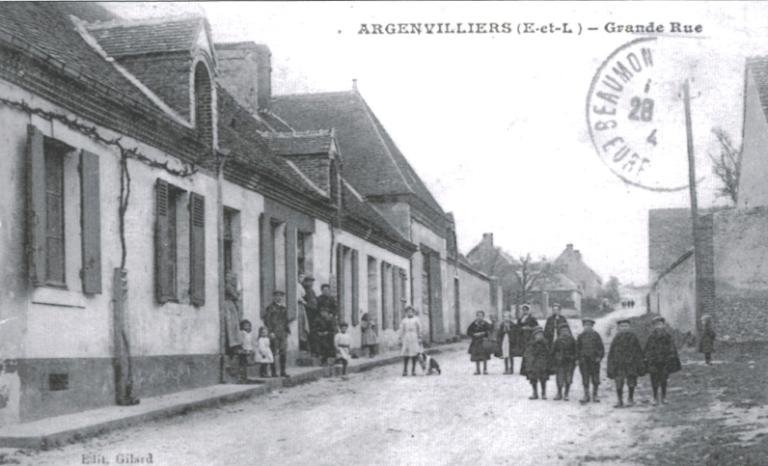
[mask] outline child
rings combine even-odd
[[[714,344],[716,335],[710,316],[705,313],[702,317],[702,335],[699,344],[699,351],[704,353],[705,361],[707,365],[711,365],[711,353],[714,352]]]
[[[271,349],[271,341],[268,334],[268,330],[264,327],[260,327],[259,332],[255,357],[255,362],[259,363],[260,367],[259,369],[260,377],[265,378],[267,377],[267,371],[268,367],[271,367],[274,362],[274,358]]]
[[[523,365],[524,369],[521,373],[527,377],[533,389],[533,394],[529,399],[534,400],[539,399],[537,383],[541,385],[541,399],[546,399],[546,382],[549,376],[550,362],[550,352],[544,336],[542,327],[535,327],[532,332],[532,338],[526,348]]]
[[[238,353],[239,377],[240,383],[245,383],[247,380],[247,370],[249,359],[253,359],[254,351],[253,339],[251,333],[252,329],[252,325],[250,321],[245,319],[240,322],[240,339],[242,343],[241,348]]]
[[[552,349],[552,355],[556,373],[557,394],[554,400],[563,400],[568,401],[570,388],[572,382],[576,359],[576,342],[571,335],[570,329],[567,324],[562,324],[558,330],[558,335],[553,344]]]
[[[646,343],[644,351],[644,355],[651,381],[654,399],[654,405],[659,404],[659,387],[661,390],[661,403],[666,404],[667,381],[670,374],[681,370],[681,365],[676,347],[672,338],[665,328],[665,319],[660,316],[653,318],[654,328]]]
[[[375,356],[378,344],[377,338],[375,321],[371,319],[368,313],[364,313],[362,316],[360,325],[361,329],[361,345],[364,352],[367,349],[369,357],[372,358]]]
[[[475,320],[470,325],[467,330],[467,335],[472,339],[468,351],[471,357],[471,361],[476,363],[476,370],[475,375],[481,375],[480,368],[482,362],[483,374],[487,376],[487,362],[490,356],[485,347],[485,342],[492,332],[492,325],[485,320],[485,315],[484,311],[477,311]]]
[[[638,377],[645,374],[645,363],[643,357],[643,351],[639,339],[630,329],[630,321],[626,319],[618,320],[618,332],[612,341],[609,350],[607,365],[607,376],[615,381],[618,401],[614,408],[620,408],[624,407],[623,398],[623,390],[625,381],[628,387],[628,406],[634,405],[634,393]]]
[[[351,357],[350,352],[351,340],[350,336],[346,333],[349,325],[343,321],[340,325],[340,332],[335,335],[334,344],[336,351],[336,358],[334,364],[341,363],[342,365],[342,375],[346,375],[347,366]]]
[[[497,339],[501,349],[500,353],[502,358],[504,359],[505,369],[504,374],[514,374],[514,349],[518,344],[517,339],[520,338],[520,329],[513,320],[512,322],[511,312],[508,311],[503,314],[503,320],[498,329]]]
[[[323,367],[327,364],[328,359],[335,357],[334,336],[336,329],[336,325],[334,317],[330,314],[328,310],[322,309],[319,318],[316,323],[318,350]]]
[[[600,381],[600,363],[604,355],[604,345],[601,337],[593,328],[595,322],[591,319],[583,319],[583,325],[584,329],[577,339],[577,357],[584,390],[584,397],[581,401],[582,404],[590,402],[590,381],[592,384],[592,402],[599,402],[598,393],[598,389]]]

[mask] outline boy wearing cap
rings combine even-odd
[[[568,324],[562,324],[558,331],[558,337],[554,342],[552,348],[552,360],[556,374],[557,394],[554,400],[569,400],[569,393],[575,368],[576,358],[576,342],[572,336]]]
[[[608,356],[608,363],[607,376],[615,381],[618,401],[614,408],[623,408],[623,390],[625,383],[628,387],[628,406],[634,405],[634,393],[638,377],[645,374],[645,366],[642,347],[636,335],[630,329],[630,320],[625,319],[618,321],[618,333],[611,343]]]
[[[584,389],[584,397],[580,403],[588,403],[590,400],[590,381],[592,385],[592,402],[599,402],[598,393],[598,389],[600,381],[600,365],[601,361],[604,356],[604,345],[601,337],[593,328],[594,324],[594,320],[590,319],[583,319],[583,331],[578,337],[576,343],[577,359]]]
[[[654,399],[654,405],[658,405],[659,401],[659,387],[661,390],[661,396],[660,400],[662,404],[666,404],[667,381],[670,374],[681,370],[681,365],[676,347],[671,335],[667,331],[664,318],[659,315],[653,319],[654,328],[646,343],[644,351],[645,359],[650,376]]]
[[[541,386],[541,399],[546,399],[546,381],[548,380],[550,372],[550,351],[544,336],[544,331],[539,327],[535,327],[532,332],[532,339],[528,344],[523,359],[521,374],[527,377],[532,387],[533,393],[529,399],[534,400],[539,399],[537,384]]]
[[[287,339],[290,332],[289,324],[293,319],[289,318],[285,304],[285,292],[276,289],[273,293],[273,302],[269,304],[262,314],[262,320],[269,331],[273,354],[280,365],[280,377],[287,377],[286,368]],[[273,378],[276,374],[275,364],[273,363],[271,368]]]
[[[544,329],[544,335],[547,342],[551,347],[559,334],[561,328],[564,326],[570,330],[567,320],[561,313],[561,306],[555,302],[552,306],[552,314],[547,318]]]

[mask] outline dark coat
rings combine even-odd
[[[335,298],[331,296],[320,295],[317,299],[317,311],[318,315],[321,315],[322,311],[326,311],[333,316],[334,320],[338,319],[338,306]]]
[[[634,376],[638,377],[646,374],[646,369],[643,354],[643,350],[639,340],[635,334],[629,331],[617,333],[611,343],[608,356],[607,377],[613,379],[619,377]]]
[[[499,328],[497,334],[497,341],[500,346],[503,342],[504,336],[508,336],[509,346],[509,352],[511,356],[523,356],[523,347],[519,342],[522,338],[522,331],[518,325],[514,322],[506,322],[502,321],[499,325]]]
[[[552,314],[546,321],[544,331],[544,336],[548,343],[552,345],[555,339],[559,334],[559,330],[560,326],[564,324],[569,326],[566,318],[561,315],[557,316]]]
[[[706,321],[700,338],[699,345],[699,351],[703,353],[710,353],[714,352],[714,343],[716,338],[716,334],[711,321]]]
[[[322,316],[315,320],[314,327],[316,331],[316,339],[317,351],[320,356],[325,358],[336,357],[336,351],[334,341],[336,330],[336,323],[333,317],[324,318]]]
[[[576,340],[570,334],[562,334],[553,343],[551,351],[552,361],[555,367],[572,367],[575,363],[577,356]]]
[[[519,343],[518,350],[522,355],[527,347],[527,343],[531,340],[532,334],[533,329],[538,326],[538,321],[531,315],[526,316],[518,318],[517,324],[521,331],[521,338]]]
[[[552,367],[550,350],[545,340],[537,340],[533,339],[527,344],[520,373],[525,376],[531,381],[543,379],[548,379]]]
[[[270,332],[274,333],[277,339],[285,339],[290,333],[289,323],[290,321],[288,316],[287,309],[284,305],[274,303],[270,303],[265,310],[263,318],[265,326],[268,328]]]
[[[474,321],[468,326],[467,333],[471,339],[471,343],[467,352],[471,355],[471,361],[486,361],[490,358],[490,354],[484,346],[484,341],[491,335],[492,329],[491,324],[485,321]]]
[[[582,360],[599,361],[604,357],[605,353],[604,345],[601,337],[595,330],[586,330],[578,336],[576,343],[577,349],[577,357],[580,362]]]
[[[649,373],[663,368],[667,375],[681,370],[681,363],[679,358],[677,349],[671,335],[664,329],[654,329],[648,339],[645,346],[644,355]]]

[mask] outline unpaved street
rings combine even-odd
[[[549,401],[529,401],[529,385],[521,376],[503,376],[501,360],[490,361],[491,376],[475,376],[465,351],[458,351],[438,356],[444,370],[441,376],[401,377],[401,366],[393,365],[350,376],[348,380],[328,379],[216,409],[210,409],[114,433],[61,449],[28,456],[14,456],[23,463],[39,465],[83,464],[83,454],[101,456],[114,465],[118,453],[140,456],[152,453],[153,464],[176,465],[325,464],[329,465],[366,464],[577,464],[582,463],[633,464],[628,460],[638,446],[632,435],[632,427],[641,424],[648,414],[648,406],[613,411],[612,385],[604,383],[602,403],[582,406],[577,401],[582,394],[578,374],[570,402],[552,401],[554,386],[549,389]]]

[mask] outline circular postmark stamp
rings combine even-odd
[[[586,116],[591,140],[598,155],[611,171],[628,184],[653,191],[676,191],[686,189],[688,185],[686,138],[683,101],[680,96],[680,89],[688,74],[673,53],[674,49],[668,42],[662,47],[657,37],[643,37],[624,44],[609,55],[598,68],[591,82],[586,105]]]

